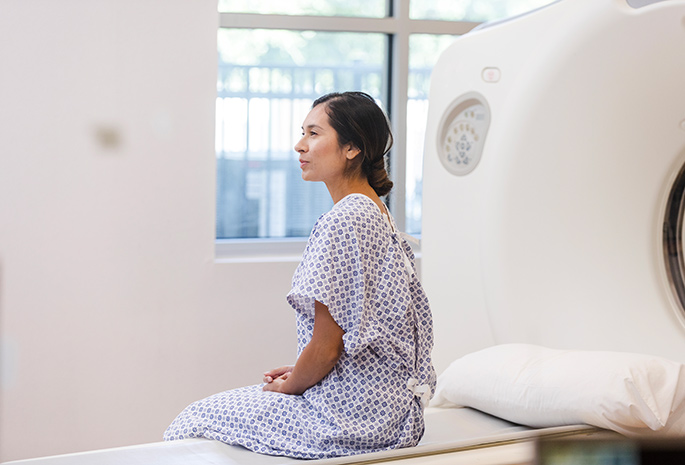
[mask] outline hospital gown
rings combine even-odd
[[[220,393],[191,404],[170,425],[164,435],[165,440],[202,437],[242,446],[259,453],[314,459],[392,449],[416,445],[424,432],[423,409],[434,392],[436,377],[431,361],[433,341],[432,318],[427,298],[416,275],[410,246],[397,231],[392,219],[385,215],[371,199],[361,194],[352,194],[341,200],[315,224],[301,262],[296,271],[287,300],[296,311],[298,355],[311,339],[314,323],[314,304],[317,300],[327,306],[331,315],[344,331],[344,350],[337,364],[323,379],[299,396],[262,391],[262,385],[249,386]]]

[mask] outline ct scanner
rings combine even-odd
[[[438,373],[459,355],[495,344],[523,342],[564,349],[611,350],[647,353],[685,362],[685,264],[682,247],[685,181],[685,1],[562,0],[516,19],[484,27],[463,36],[442,54],[432,74],[424,160],[422,254],[422,278],[434,312],[436,337],[435,360]]]
[[[516,19],[488,25],[463,36],[444,52],[433,72],[426,138],[423,193],[422,278],[434,313],[436,342],[433,359],[439,372],[461,355],[506,342],[523,342],[556,348],[603,349],[654,354],[685,362],[685,260],[682,247],[685,207],[685,0],[563,0]],[[440,408],[426,411],[426,434],[417,448],[314,461],[326,465],[388,462],[404,464],[520,464],[534,461],[534,438],[597,434],[597,430],[586,425],[528,428],[466,408]],[[166,464],[291,465],[299,460],[261,455],[201,438],[87,452],[14,462],[39,465],[146,463]]]

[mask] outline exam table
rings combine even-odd
[[[544,428],[530,428],[512,423],[470,408],[427,408],[426,413],[426,433],[417,447],[328,459],[305,461],[312,464],[326,465],[359,464],[400,461],[404,464],[421,463],[446,464],[473,463],[475,456],[480,464],[532,463],[534,455],[534,439],[540,437],[609,434],[601,429],[586,425],[573,425]],[[17,461],[5,463],[16,465],[113,465],[127,464],[184,465],[204,464],[227,465],[289,465],[303,460],[257,454],[238,446],[230,446],[217,441],[201,439],[185,439],[187,440],[154,443]]]

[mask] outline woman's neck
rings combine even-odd
[[[336,203],[345,197],[351,194],[361,194],[368,197],[377,204],[382,213],[385,211],[382,201],[368,182],[367,178],[357,178],[355,179],[347,179],[343,182],[337,183],[335,186],[327,185],[329,192],[334,203]]]

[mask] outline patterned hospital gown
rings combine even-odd
[[[392,219],[382,213],[371,199],[361,194],[352,194],[341,200],[315,224],[301,262],[296,271],[287,300],[297,313],[298,355],[312,338],[315,300],[325,304],[338,325],[344,330],[342,355],[330,373],[300,396],[261,391],[263,385],[249,386],[220,393],[191,404],[170,425],[164,435],[165,440],[202,437],[242,446],[259,453],[314,459],[392,449],[416,445],[424,432],[423,408],[435,391],[436,375],[430,360],[433,343],[432,318],[427,299],[415,272],[411,247],[397,232]]]

